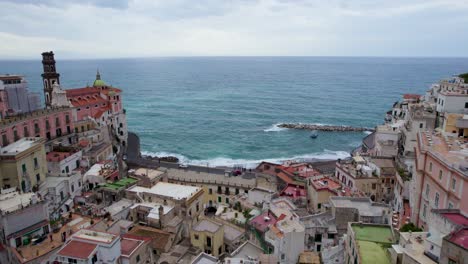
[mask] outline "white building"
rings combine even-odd
[[[120,236],[113,234],[85,229],[82,229],[73,235],[67,243],[58,251],[56,260],[62,263],[92,264],[97,263],[115,264],[120,263],[121,247],[121,241]]]
[[[80,163],[82,158],[82,151],[80,150],[78,151],[71,151],[67,152],[53,151],[47,153],[47,165],[49,173],[57,174],[61,173],[63,174],[67,174],[80,167]]]
[[[1,243],[14,248],[20,247],[24,244],[30,244],[30,237],[41,236],[50,232],[49,224],[49,217],[46,204],[44,201],[40,200],[36,194],[32,193],[18,193],[14,188],[3,190],[0,196],[0,239]]]
[[[300,223],[299,219],[292,216],[285,216],[284,218],[278,221],[273,225],[270,228],[265,234],[265,241],[273,246],[273,254],[278,258],[279,262],[284,264],[291,263],[297,263],[299,256],[305,249],[305,230],[304,226]]]
[[[464,83],[462,78],[456,77],[448,80],[444,80],[440,82],[436,102],[436,108],[437,112],[442,113],[448,112],[451,113],[468,113],[468,84]]]
[[[83,185],[82,180],[81,174],[79,171],[75,171],[75,172],[67,174],[51,175],[49,174],[44,184],[40,185],[39,192],[44,198],[48,203],[48,207],[49,213],[51,217],[56,218],[62,214],[70,211],[73,204],[73,197],[81,195],[81,190]]]

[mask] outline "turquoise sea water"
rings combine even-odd
[[[360,126],[373,126],[382,123],[385,113],[403,93],[424,93],[432,83],[456,73],[468,72],[468,60],[451,58],[351,58],[329,57],[215,57],[85,60],[74,61],[62,60],[58,51],[56,57],[58,70],[61,74],[61,84],[66,88],[82,87],[93,82],[98,67],[105,82],[124,89],[124,105],[127,110],[129,129],[140,134],[143,153],[172,154],[188,162],[210,166],[251,163],[260,160],[273,160],[293,158],[334,158],[347,156],[349,151],[358,145],[365,133],[333,133],[321,132],[316,140],[310,140],[308,131],[281,130],[273,125],[282,122],[294,122]],[[41,65],[38,61],[0,61],[0,73],[25,74],[31,90],[41,91]]]

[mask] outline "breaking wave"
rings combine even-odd
[[[278,123],[276,124],[275,124],[266,129],[262,130],[265,132],[277,132],[287,130],[287,128],[283,128],[278,126],[282,123]]]
[[[323,152],[300,155],[295,156],[291,157],[269,158],[263,159],[235,159],[224,157],[215,157],[217,158],[199,160],[195,159],[190,159],[183,155],[175,153],[161,152],[152,152],[142,151],[142,155],[156,156],[160,157],[165,156],[173,156],[178,158],[181,164],[182,163],[194,165],[213,167],[227,167],[240,166],[248,168],[253,168],[257,166],[260,162],[264,161],[281,164],[283,162],[287,160],[294,160],[299,162],[308,161],[308,162],[320,160],[330,160],[343,159],[348,157],[351,155],[345,151],[333,151],[325,149]]]
[[[277,132],[281,131],[288,130],[288,128],[279,127],[280,124],[284,124],[282,123],[276,123],[267,128],[262,131],[267,132]],[[310,123],[310,125],[324,126],[328,126],[330,124],[318,123]],[[306,124],[304,123],[296,123],[299,124]]]

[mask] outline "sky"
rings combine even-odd
[[[175,56],[383,56],[468,57],[468,0],[267,0],[65,0],[0,0],[0,59],[22,59],[35,58],[43,51],[52,50],[63,59]]]

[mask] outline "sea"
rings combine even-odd
[[[344,158],[359,145],[366,132],[319,132],[318,138],[311,140],[309,131],[283,129],[278,127],[279,123],[302,123],[374,127],[382,123],[386,113],[404,93],[424,94],[431,84],[443,78],[468,71],[468,58],[399,58],[359,57],[167,57],[124,59],[68,60],[60,59],[60,52],[56,52],[57,67],[63,89],[92,86],[98,68],[103,80],[108,84],[122,89],[124,103],[127,113],[128,130],[140,135],[142,153],[146,155],[175,156],[185,163],[207,166],[243,166],[250,167],[263,160],[277,162],[293,159],[298,160],[331,159]],[[42,93],[40,54],[37,60],[0,61],[0,74],[21,74],[26,76],[31,91]]]

